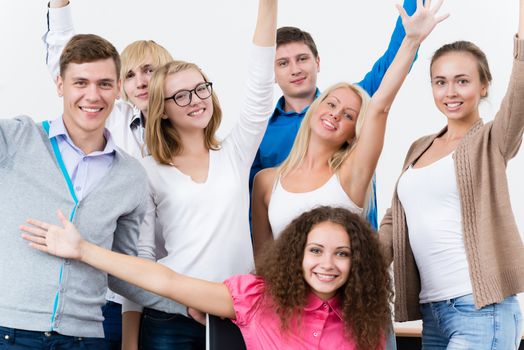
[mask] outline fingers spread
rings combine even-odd
[[[20,228],[21,231],[24,231],[30,233],[35,236],[44,237],[45,239],[47,232],[47,231],[43,229],[37,227],[33,227],[29,226],[21,225]],[[31,223],[29,219],[28,222],[30,222]]]

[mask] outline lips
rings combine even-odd
[[[328,119],[322,118],[321,121],[322,125],[328,130],[332,131],[336,131],[337,130],[337,126],[329,120]]]
[[[464,102],[446,102],[448,103],[444,103],[444,104],[448,109],[453,110],[457,109],[464,104],[462,103]]]
[[[85,112],[90,113],[97,113],[103,110],[103,107],[94,107],[80,106],[80,109]]]
[[[187,115],[191,117],[195,117],[201,115],[205,110],[205,108],[201,108],[199,109],[188,113]]]
[[[291,81],[292,84],[299,85],[303,83],[306,79],[306,77],[302,77]]]
[[[327,274],[315,273],[314,271],[314,274],[317,278],[319,281],[324,282],[330,282],[334,280],[338,277],[337,275]]]
[[[135,96],[136,98],[140,99],[144,99],[148,98],[148,92],[144,92],[144,93],[139,94]]]

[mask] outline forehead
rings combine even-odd
[[[345,87],[341,87],[332,91],[327,95],[326,99],[336,99],[347,107],[351,108],[356,109],[360,108],[361,102],[361,98],[357,95],[355,91]]]
[[[284,58],[294,57],[298,55],[305,54],[314,55],[310,49],[304,42],[300,41],[295,41],[297,42],[292,42],[279,45],[276,50],[276,60]]]
[[[431,77],[438,76],[453,76],[465,74],[472,76],[478,76],[478,63],[474,56],[467,52],[450,52],[438,58],[433,64],[431,68]]]
[[[147,66],[153,66],[155,65],[151,55],[147,54],[143,56],[138,58],[139,57],[134,57],[127,60],[122,60],[122,66],[125,72],[126,73],[130,71],[134,71],[138,70],[142,67]]]
[[[194,69],[188,69],[168,75],[165,82],[165,92],[168,93],[174,92],[185,89],[188,90],[192,89],[198,84],[205,81],[204,78],[200,72]]]
[[[117,76],[116,67],[114,60],[110,58],[105,59],[91,62],[79,63],[69,63],[64,74],[64,79],[75,79],[79,78],[96,81],[99,80],[117,80]]]
[[[345,246],[349,247],[349,235],[341,225],[329,221],[325,221],[314,225],[308,235],[307,240],[307,244],[314,243],[322,245],[325,247],[338,247]]]

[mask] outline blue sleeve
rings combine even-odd
[[[358,84],[360,86],[371,96],[376,92],[386,71],[393,60],[404,38],[405,33],[400,16],[398,17],[395,28],[392,35],[387,49],[383,55],[375,62],[372,68]],[[410,16],[416,11],[416,0],[404,0],[403,7]]]
[[[373,191],[373,195],[369,198],[368,209],[369,207],[366,218],[369,223],[374,230],[378,230],[378,216],[376,190],[376,182],[375,175],[372,180]]]

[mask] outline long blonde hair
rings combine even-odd
[[[168,165],[172,162],[172,157],[180,153],[183,148],[179,134],[177,130],[165,116],[165,100],[164,87],[167,77],[182,71],[193,69],[199,72],[203,77],[206,82],[209,81],[207,77],[196,64],[183,61],[172,61],[154,71],[153,75],[149,84],[149,109],[146,123],[145,142],[149,151],[153,157],[158,163]],[[214,134],[221,123],[222,113],[218,99],[214,91],[211,94],[213,109],[213,113],[208,125],[204,129],[204,136],[205,146],[209,149],[218,149],[221,145]]]
[[[130,44],[124,49],[120,55],[122,64],[121,65],[120,75],[123,82],[126,78],[127,74],[136,67],[144,64],[146,59],[150,57],[153,70],[173,60],[171,54],[162,46],[151,40],[138,40]],[[130,100],[124,89],[124,84],[122,84],[121,91],[123,100]]]
[[[290,172],[298,167],[304,159],[308,150],[311,132],[310,123],[311,117],[316,111],[318,107],[333,91],[341,88],[345,88],[354,92],[361,99],[361,106],[357,118],[355,129],[355,136],[353,140],[343,143],[340,147],[330,158],[328,162],[330,168],[334,173],[338,171],[343,162],[348,156],[356,144],[365,118],[370,100],[368,93],[363,89],[360,86],[344,82],[340,82],[331,86],[320,95],[310,106],[304,117],[296,137],[292,148],[288,156],[276,170],[275,182],[282,176],[286,175]],[[374,202],[368,199],[373,198],[374,192],[371,180],[366,193],[364,211],[366,215],[374,206]]]

